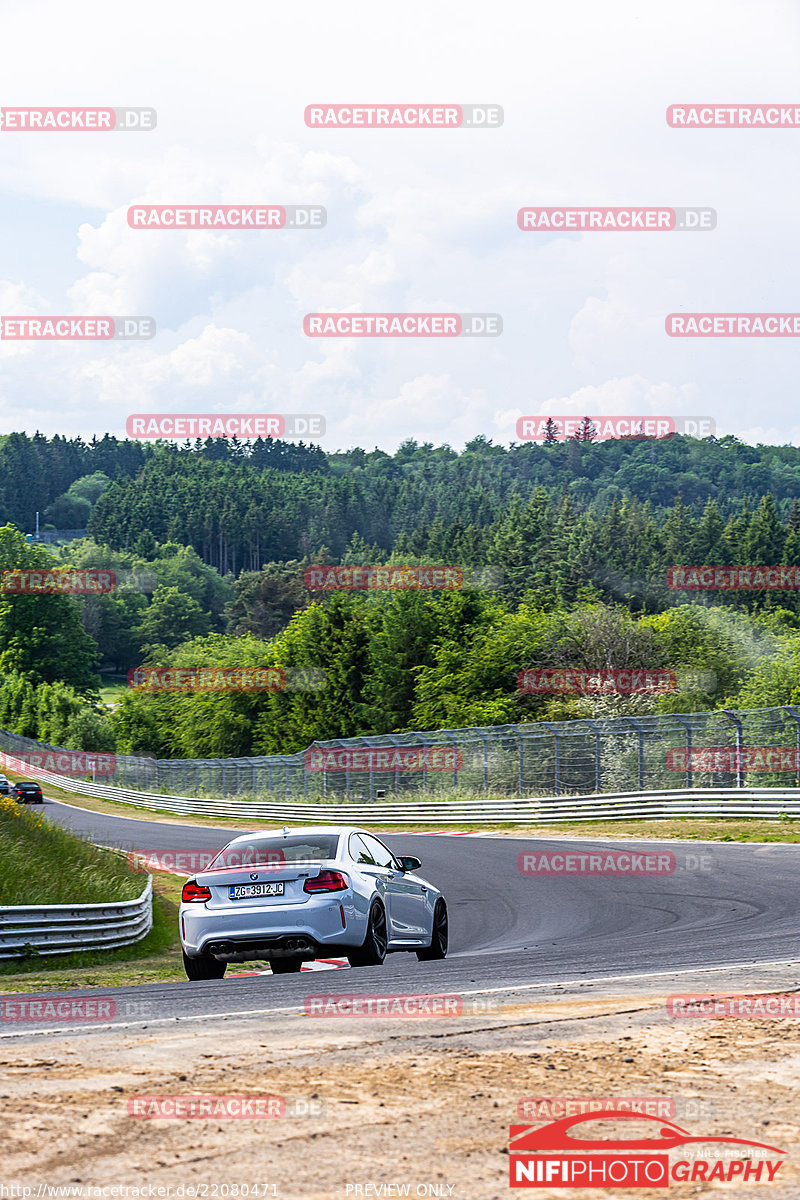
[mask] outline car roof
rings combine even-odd
[[[341,836],[356,833],[362,834],[370,832],[360,827],[352,826],[329,825],[331,826],[286,826],[288,832],[287,836],[310,835],[320,834]],[[257,838],[267,837],[282,838],[284,826],[273,830],[259,830],[237,836],[229,845]]]

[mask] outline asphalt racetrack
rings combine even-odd
[[[265,975],[192,983],[187,981],[103,990],[103,994],[146,1000],[150,1020],[198,1019],[295,1009],[305,995],[335,993],[464,994],[531,987],[541,989],[542,998],[566,984],[701,970],[800,960],[800,846],[560,839],[555,831],[541,838],[440,836],[417,834],[379,834],[395,852],[416,854],[424,863],[420,871],[445,893],[450,915],[450,953],[444,962],[419,963],[413,954],[391,954],[382,967],[276,977]],[[218,848],[246,828],[221,829],[116,817],[84,810],[47,800],[45,816],[102,844],[132,850]],[[658,875],[564,874],[524,874],[518,868],[519,853],[554,855],[606,852],[610,849],[675,855],[675,870]],[[26,1025],[15,1023],[15,1035],[25,1034]],[[39,1022],[30,1031],[48,1032]]]

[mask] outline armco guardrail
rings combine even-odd
[[[317,823],[463,823],[482,824],[507,822],[530,824],[637,819],[665,820],[677,817],[756,817],[773,821],[785,816],[800,818],[800,789],[692,789],[645,792],[596,793],[586,796],[459,800],[404,801],[357,803],[338,802],[311,804],[169,796],[84,782],[40,771],[38,776],[44,784],[81,794],[130,804],[156,811],[283,822],[287,821]]]
[[[65,954],[85,950],[113,949],[131,944],[145,937],[152,927],[152,876],[148,876],[146,887],[137,899],[119,902],[66,905],[42,905],[0,906],[0,958],[20,957],[33,950],[43,955]]]
[[[128,789],[179,796],[266,799],[289,803],[370,802],[389,796],[406,799],[476,793],[505,797],[675,791],[686,789],[800,788],[800,706],[745,710],[721,709],[679,714],[675,713],[443,729],[356,737],[314,742],[303,752],[262,757],[171,760],[142,755],[76,753],[0,729],[0,755],[20,756],[30,772],[50,771]],[[76,767],[62,765],[74,756]]]

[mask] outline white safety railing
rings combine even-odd
[[[800,788],[673,789],[647,792],[607,792],[573,796],[456,800],[448,799],[359,802],[336,801],[320,804],[192,797],[156,794],[82,781],[37,770],[37,777],[46,785],[89,796],[182,815],[205,815],[227,818],[320,823],[492,823],[539,824],[636,819],[666,820],[678,817],[754,817],[776,821],[783,816],[800,817]]]
[[[501,797],[582,795],[636,791],[644,793],[688,789],[800,788],[800,706],[673,713],[430,730],[316,741],[302,752],[255,757],[172,760],[141,754],[91,753],[50,746],[0,728],[0,763],[16,756],[23,762],[21,773],[54,772],[117,787],[159,794],[245,800],[256,797],[289,804],[368,803],[390,797],[401,800],[478,795]]]
[[[46,955],[73,953],[77,951],[113,949],[131,944],[144,938],[152,927],[152,876],[148,876],[146,887],[137,899],[119,902],[79,904],[0,906],[0,958],[15,958],[31,953]]]

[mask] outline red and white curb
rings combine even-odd
[[[315,971],[327,971],[349,968],[349,964],[347,959],[319,959],[303,964],[300,972]],[[262,970],[260,971],[252,971],[229,974],[228,978],[248,977],[273,974],[268,970]]]
[[[476,830],[470,831],[461,831],[443,830],[437,831],[423,830],[421,831],[411,831],[411,835],[416,836],[422,835],[427,836],[473,837],[486,837],[491,835],[486,832]]]

